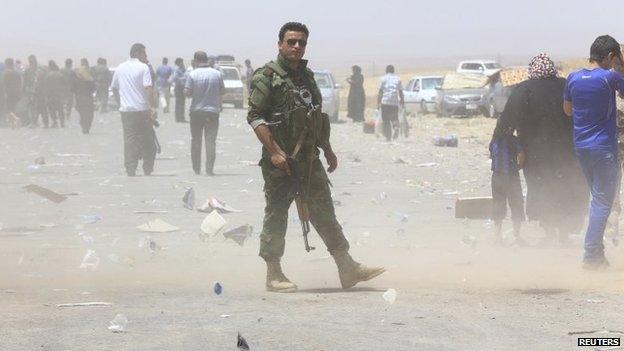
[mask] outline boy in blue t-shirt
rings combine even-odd
[[[526,242],[520,237],[520,232],[521,224],[525,219],[523,192],[519,174],[519,170],[523,167],[525,156],[519,141],[514,135],[514,129],[510,127],[497,126],[495,130],[491,141],[489,147],[492,164],[491,168],[492,172],[491,186],[492,190],[493,206],[492,218],[495,224],[495,234],[497,243],[502,244],[502,221],[505,220],[508,203],[511,210],[511,214],[515,243],[521,246],[526,246]]]
[[[608,267],[608,262],[604,255],[603,237],[605,228],[618,187],[620,176],[620,170],[618,160],[617,113],[615,98],[616,92],[620,93],[624,92],[624,80],[620,74],[612,70],[614,65],[623,61],[619,43],[611,36],[605,35],[597,38],[591,46],[590,55],[590,67],[571,73],[568,77],[564,94],[564,112],[573,118],[573,131],[575,152],[591,189],[592,198],[590,207],[589,222],[585,237],[584,269],[598,269]]]

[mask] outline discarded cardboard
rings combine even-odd
[[[214,210],[210,214],[206,216],[201,225],[200,228],[205,234],[210,235],[215,235],[221,232],[225,226],[227,222],[218,212],[219,211]]]
[[[60,203],[66,200],[67,196],[57,193],[49,189],[34,184],[30,184],[22,187],[29,192],[34,193],[51,201],[55,203]]]
[[[248,224],[244,224],[246,225],[240,226],[228,231],[223,234],[226,239],[230,239],[236,242],[238,245],[243,246],[245,242],[251,235],[253,231],[253,226]]]
[[[142,231],[147,232],[170,232],[177,231],[181,228],[170,224],[161,219],[158,218],[136,227],[136,228]]]
[[[472,198],[457,198],[455,205],[455,218],[459,218],[461,219],[465,218],[470,219],[491,219],[492,215],[493,205],[493,199],[490,197],[474,197]]]
[[[184,207],[192,211],[195,207],[195,192],[193,188],[192,187],[188,187],[185,191],[182,200],[184,204]]]

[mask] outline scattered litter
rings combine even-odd
[[[216,295],[220,295],[222,293],[223,289],[220,283],[218,282],[217,281],[214,285],[213,290]]]
[[[147,232],[160,232],[158,233],[178,231],[180,228],[176,226],[170,224],[161,219],[158,218],[136,227],[136,228],[142,231]]]
[[[108,329],[114,333],[121,333],[125,332],[128,324],[128,320],[126,316],[122,314],[117,314],[114,319],[109,322],[110,325],[109,325]]]
[[[250,349],[245,339],[238,333],[237,340],[237,346],[239,350],[245,351],[249,351]]]
[[[169,212],[166,210],[136,210],[132,212],[135,214],[165,214]]]
[[[56,203],[60,203],[66,200],[67,196],[57,193],[49,189],[33,184],[29,184],[29,185],[22,187],[29,192],[34,193],[51,201]]]
[[[409,164],[409,162],[404,159],[400,157],[392,157],[393,163],[398,164]]]
[[[29,171],[33,171],[38,170],[42,167],[39,165],[29,165],[25,168]]]
[[[391,288],[392,289],[388,289],[385,293],[384,291],[383,296],[382,294],[384,300],[391,305],[395,302],[397,295],[397,294],[396,290]]]
[[[585,301],[589,303],[600,304],[605,302],[604,300],[596,299],[589,299]]]
[[[45,165],[46,163],[45,158],[43,157],[38,157],[34,160],[34,164],[37,165]]]
[[[197,211],[206,213],[215,210],[222,214],[228,213],[243,212],[230,207],[226,203],[219,200],[217,198],[211,197],[199,208],[198,207]]]
[[[91,236],[89,235],[85,232],[81,232],[77,234],[83,241],[86,245],[91,245],[94,243],[95,239]]]
[[[67,153],[56,153],[55,156],[62,157],[90,157],[94,156],[90,154],[83,154],[79,153],[75,154]]]
[[[81,215],[81,216],[83,219],[83,223],[88,224],[94,224],[103,219],[101,216],[97,215]]]
[[[342,202],[338,200],[334,200],[333,203],[334,205],[338,207],[342,206]]]
[[[108,307],[112,306],[112,303],[106,302],[82,302],[80,303],[73,303],[57,304],[58,309],[59,308],[72,307]],[[55,291],[62,290],[60,289],[55,289]],[[67,289],[63,289],[64,292]]]
[[[155,242],[150,236],[144,238],[139,241],[139,248],[144,249],[142,248],[147,248],[152,254],[163,249],[160,245]]]
[[[55,228],[57,225],[53,223],[44,223],[39,225],[42,228]]]
[[[439,164],[435,162],[427,162],[429,163],[424,163],[416,164],[415,167],[423,168],[428,167],[435,167]]]
[[[409,215],[405,214],[400,214],[400,221],[404,223],[408,222],[409,218]]]
[[[193,188],[192,187],[188,187],[185,191],[184,195],[182,200],[184,204],[184,207],[192,211],[195,207],[195,192]]]
[[[221,314],[220,317],[223,318],[228,318],[231,316],[228,314]]]
[[[243,246],[245,242],[251,235],[253,231],[253,226],[249,225],[250,224],[246,224],[233,229],[228,231],[223,234],[226,239],[231,239],[241,246]]]
[[[458,145],[458,141],[457,136],[453,135],[449,135],[447,136],[434,136],[433,140],[433,144],[436,146],[447,147],[457,147]]]
[[[467,245],[468,245],[473,248],[475,248],[477,244],[477,238],[472,235],[464,235],[462,239],[462,242]]]
[[[99,265],[100,259],[96,252],[93,250],[89,249],[83,258],[82,262],[80,266],[81,269],[85,269],[91,271],[93,271],[97,269]]]
[[[114,263],[118,263],[120,262],[120,258],[117,254],[113,253],[112,253],[107,256],[107,257],[110,261]]]
[[[210,213],[203,221],[200,226],[200,228],[205,234],[210,235],[215,235],[222,231],[225,226],[227,222],[216,210]]]

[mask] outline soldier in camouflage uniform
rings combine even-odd
[[[30,120],[30,127],[33,128],[38,125],[39,116],[41,116],[45,128],[49,128],[49,119],[44,90],[44,83],[46,72],[44,68],[39,66],[36,58],[33,54],[28,57],[29,65],[24,74],[23,85],[24,95],[27,99],[28,103],[28,108]]]
[[[329,141],[330,128],[328,116],[321,113],[322,98],[311,70],[306,67],[308,61],[302,60],[310,31],[302,23],[288,22],[280,29],[278,46],[279,50],[278,58],[255,71],[251,83],[249,102],[248,122],[263,145],[262,157],[260,164],[265,183],[264,188],[266,202],[264,222],[261,237],[260,255],[267,263],[266,289],[273,292],[296,292],[297,286],[288,280],[281,270],[280,260],[284,252],[288,210],[294,199],[293,182],[287,157],[295,158],[300,181],[305,189],[304,193],[309,209],[311,222],[337,264],[342,287],[349,288],[360,282],[371,279],[383,273],[385,268],[369,268],[354,261],[348,253],[349,245],[336,218],[330,191],[328,177],[319,158],[319,147],[323,152],[329,166],[328,171],[333,172],[337,166],[337,159]]]

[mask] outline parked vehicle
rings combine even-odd
[[[409,81],[404,90],[405,108],[407,113],[412,113],[421,112],[426,113],[435,111],[436,103],[437,89],[442,85],[443,77],[441,76],[414,76]]]
[[[326,70],[314,70],[314,77],[322,96],[322,112],[328,114],[331,122],[337,122],[339,117],[340,101],[340,93],[341,85],[337,83],[330,71]]]
[[[487,105],[489,98],[488,77],[481,74],[450,73],[445,76],[443,80],[442,85],[438,92],[436,100],[437,105],[436,112],[439,117],[443,117],[455,115],[469,116],[483,113],[487,115]]]
[[[237,65],[230,65],[226,63],[218,64],[218,69],[222,72],[224,81],[225,91],[222,97],[222,102],[233,104],[235,108],[243,108],[244,102],[244,85],[242,81],[240,71]]]
[[[456,72],[458,73],[462,73],[483,74],[487,76],[490,76],[495,73],[502,69],[501,65],[495,61],[491,60],[471,60],[467,61],[461,61],[458,65]]]
[[[516,66],[503,69],[491,76],[489,82],[489,89],[487,109],[488,113],[487,114],[488,117],[497,118],[503,111],[512,92],[519,83],[527,79],[528,79],[527,67],[523,66]]]

